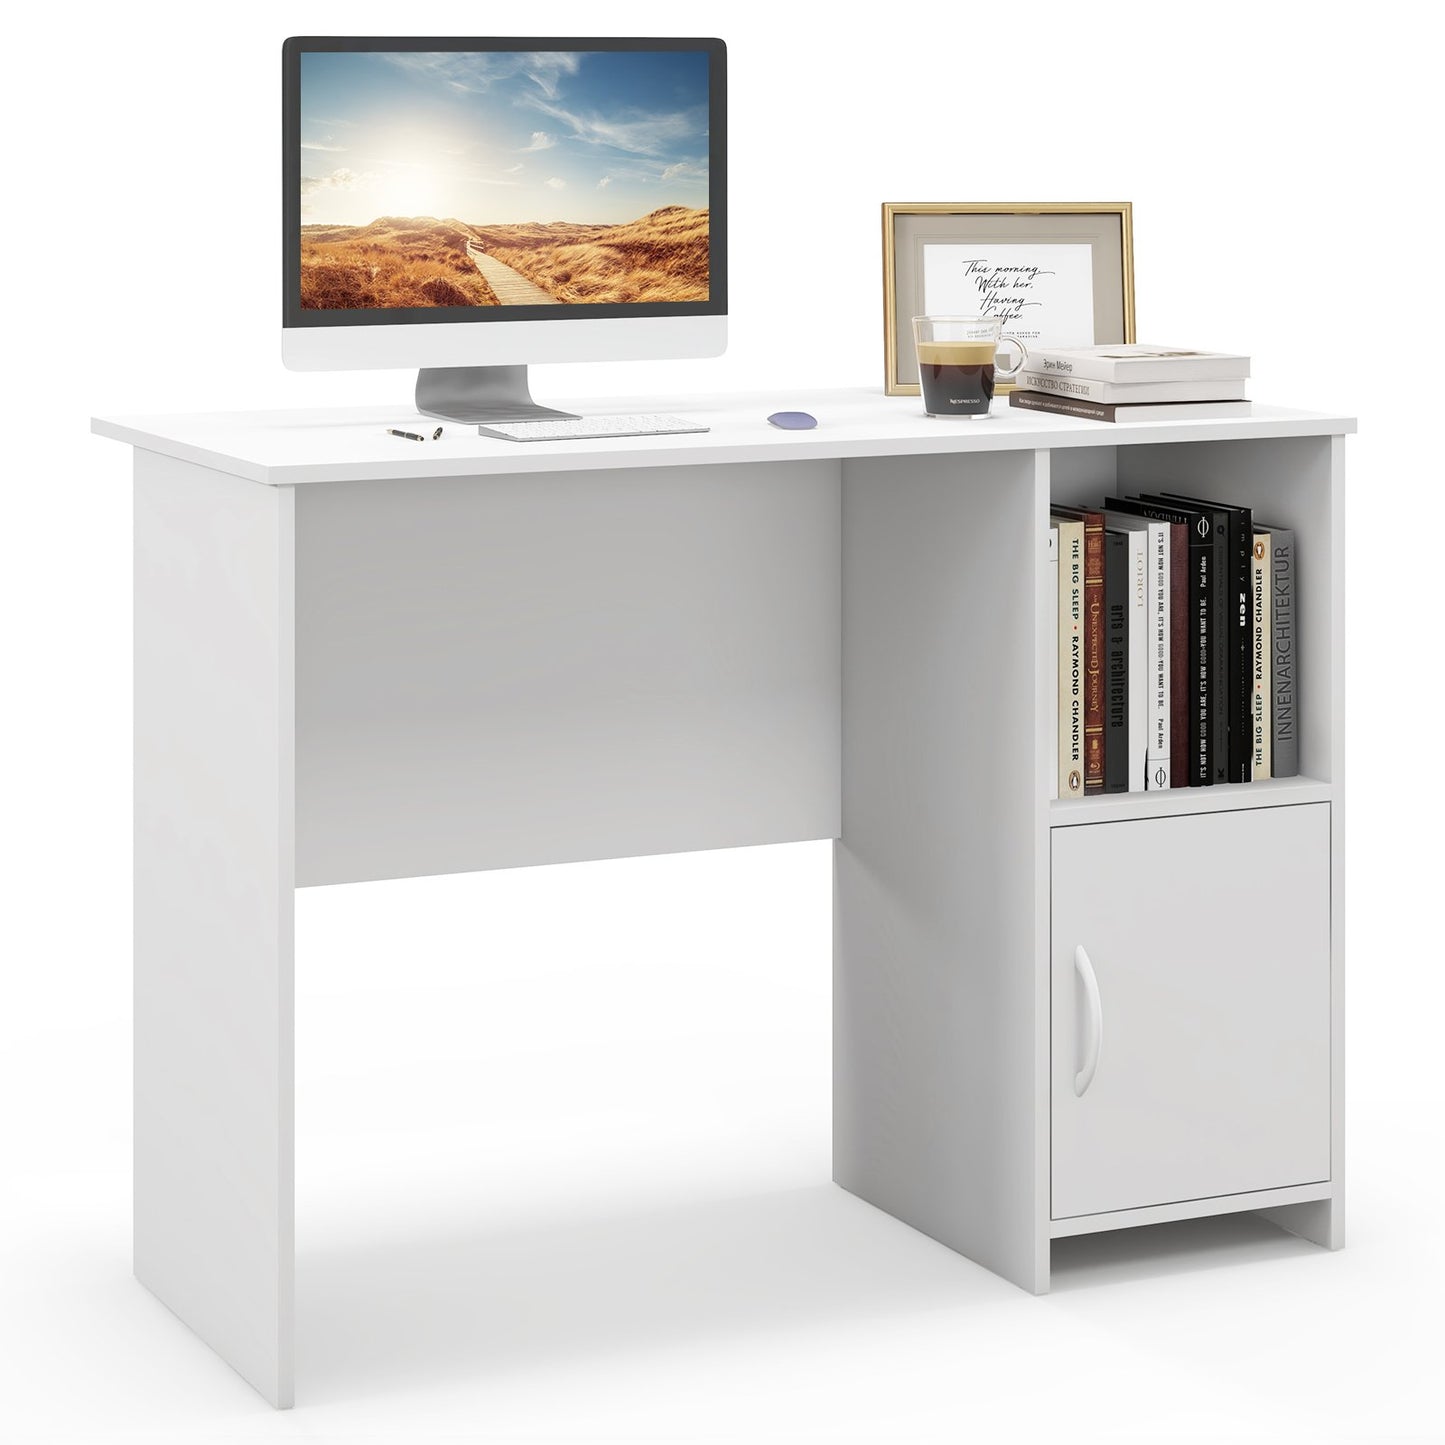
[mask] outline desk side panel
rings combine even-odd
[[[314,485],[297,493],[297,782],[299,882],[318,884],[829,837],[839,832],[839,636],[840,464],[825,461]]]
[[[186,462],[141,451],[135,464],[134,925],[134,1268],[137,1277],[275,1406],[292,1403],[294,954],[292,602],[294,511],[291,489],[266,487]]]
[[[844,478],[843,833],[835,851],[834,1085],[834,1176],[847,1189],[1028,1289],[1048,1288],[1038,1135],[1041,1102],[1038,917],[1042,794],[1036,744],[1037,639],[1046,487],[1033,453],[851,462]]]

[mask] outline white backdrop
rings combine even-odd
[[[12,366],[3,531],[5,904],[0,1027],[0,1433],[20,1438],[231,1438],[822,1439],[1367,1437],[1426,1433],[1427,1302],[1440,1284],[1440,834],[1428,821],[1443,686],[1425,619],[1437,615],[1438,437],[1429,350],[1442,336],[1438,248],[1422,222],[1436,82],[1402,5],[1142,4],[854,7],[551,3],[543,20],[440,0],[412,8],[350,3],[69,5],[14,19],[5,88],[5,336]],[[539,396],[658,396],[715,388],[882,384],[879,207],[882,200],[1133,200],[1140,338],[1252,352],[1258,399],[1358,413],[1350,454],[1350,1249],[1329,1257],[1248,1226],[1174,1234],[1117,1260],[1107,1243],[1079,1250],[1053,1297],[1031,1300],[828,1187],[828,860],[826,844],[307,892],[299,899],[299,1409],[277,1418],[129,1280],[129,454],[86,434],[89,414],[408,400],[409,373],[290,375],[279,366],[279,52],[286,33],[467,33],[484,25],[557,34],[720,34],[730,43],[732,349],[716,362],[539,368]]]

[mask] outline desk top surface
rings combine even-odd
[[[387,435],[385,427],[436,426],[418,418],[411,406],[134,416],[91,419],[94,433],[269,485],[718,463],[1143,444],[1199,440],[1344,434],[1356,430],[1353,418],[1254,404],[1251,417],[1159,422],[1101,423],[1013,409],[1000,397],[986,420],[929,419],[917,397],[886,397],[875,390],[860,389],[795,393],[742,393],[660,399],[596,399],[555,403],[592,417],[646,411],[684,416],[710,427],[709,433],[557,442],[518,443],[481,436],[472,425],[448,423],[442,440],[419,443]],[[801,432],[778,431],[765,418],[779,410],[808,410],[818,419],[817,429]]]

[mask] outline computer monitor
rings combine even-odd
[[[726,346],[725,45],[718,39],[586,39],[302,37],[283,46],[283,359],[291,369],[418,368],[417,406],[425,415],[480,422],[566,415],[532,402],[526,368],[531,362],[670,359],[719,355]]]

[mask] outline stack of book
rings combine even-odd
[[[1122,344],[1073,349],[1032,349],[1008,399],[1012,407],[1108,422],[1139,420],[1173,421],[1206,417],[1234,417],[1250,415],[1250,404],[1245,398],[1245,381],[1250,371],[1250,358],[1240,355],[1143,344]]]
[[[1054,506],[1048,541],[1057,600],[1057,792],[1059,798],[1288,777],[1298,774],[1297,558],[1293,530],[1256,519],[1251,509],[1163,492],[1105,499],[1098,507]]]

